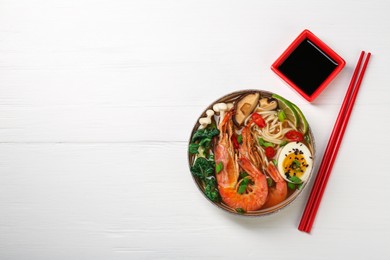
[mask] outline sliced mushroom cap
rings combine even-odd
[[[260,100],[259,104],[260,102],[259,110],[266,111],[273,110],[277,108],[278,104],[276,100],[272,98],[268,98],[266,97],[261,99]]]
[[[238,126],[242,125],[243,123],[246,119],[253,111],[256,107],[259,101],[260,95],[259,93],[252,93],[244,96],[239,100],[236,102],[235,109],[235,113],[233,117],[233,119],[234,123]]]

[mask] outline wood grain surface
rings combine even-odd
[[[385,0],[307,1],[239,1],[63,0],[0,0],[0,259],[248,259],[389,259],[388,239],[390,232],[388,161],[390,141],[389,105],[390,59],[390,2]],[[187,141],[198,116],[211,102],[228,93],[242,89],[260,89],[275,92],[296,103],[306,115],[315,136],[318,159],[322,156],[359,54],[363,49],[373,54],[311,235],[297,231],[297,227],[312,183],[294,203],[277,214],[261,218],[248,218],[233,216],[211,205],[194,185],[187,163]],[[300,32],[308,28],[346,60],[347,66],[313,103],[308,103],[272,72],[270,66]]]

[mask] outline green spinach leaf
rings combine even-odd
[[[214,177],[210,177],[212,178],[206,178],[205,181],[205,194],[208,198],[214,202],[220,202],[221,200],[221,198],[219,192],[217,188],[217,183]]]
[[[197,130],[193,136],[191,141],[193,142],[200,141],[205,138],[209,138],[211,140],[212,138],[220,133],[218,129],[216,128],[207,128],[203,129]]]
[[[190,169],[191,173],[195,176],[199,178],[204,181],[207,177],[212,176],[213,176],[215,164],[213,161],[210,161],[203,157],[200,157],[196,159],[195,163]]]
[[[194,154],[198,154],[198,152],[199,154],[198,149],[200,145],[195,143],[191,143],[189,146],[189,153]]]

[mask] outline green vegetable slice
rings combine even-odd
[[[240,172],[239,177],[239,179],[242,179],[248,176],[249,176],[249,174],[243,171],[244,172]]]
[[[270,187],[274,185],[274,181],[270,178],[267,178],[267,183],[269,188]]]
[[[294,190],[296,188],[295,185],[295,184],[288,182],[287,184],[289,189]]]
[[[297,160],[293,160],[293,162],[292,162],[295,166],[296,167],[300,167],[301,165],[301,163]]]
[[[296,184],[301,184],[302,182],[302,181],[299,177],[295,176],[291,176],[289,179],[290,181]]]
[[[237,193],[242,194],[245,192],[249,184],[253,185],[255,183],[248,177],[244,177],[240,183],[239,188],[238,187]]]
[[[299,123],[299,117],[297,113],[291,104],[291,102],[276,94],[273,94],[272,97],[274,98],[278,101],[279,107],[285,114],[286,118],[288,119],[297,127]]]
[[[223,163],[221,162],[219,162],[216,166],[216,171],[217,175],[221,170],[222,172],[223,167]]]
[[[276,94],[272,94],[274,95],[272,97],[278,100],[279,107],[286,113],[286,117],[292,121],[295,125],[297,127],[305,134],[307,133],[309,126],[307,121],[303,113],[298,106],[291,102]]]
[[[236,212],[240,214],[242,214],[246,213],[244,209],[240,208],[236,208]]]
[[[265,148],[268,147],[274,147],[275,145],[273,143],[267,142],[262,138],[259,138],[258,143],[259,141],[259,145],[265,147]]]
[[[275,167],[276,166],[277,166],[278,163],[276,159],[272,159],[272,161]]]
[[[237,140],[240,145],[242,142],[242,135],[241,134],[237,136]]]
[[[293,103],[291,103],[292,106],[296,111],[299,117],[299,127],[303,133],[304,134],[306,134],[308,130],[309,126],[307,121],[301,110]]]
[[[283,122],[285,120],[286,116],[286,115],[283,110],[280,110],[278,113],[278,118],[280,122]]]

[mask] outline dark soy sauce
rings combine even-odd
[[[338,64],[317,47],[314,43],[307,39],[305,39],[288,57],[278,68],[289,79],[309,96],[313,94],[317,89],[336,68]]]

